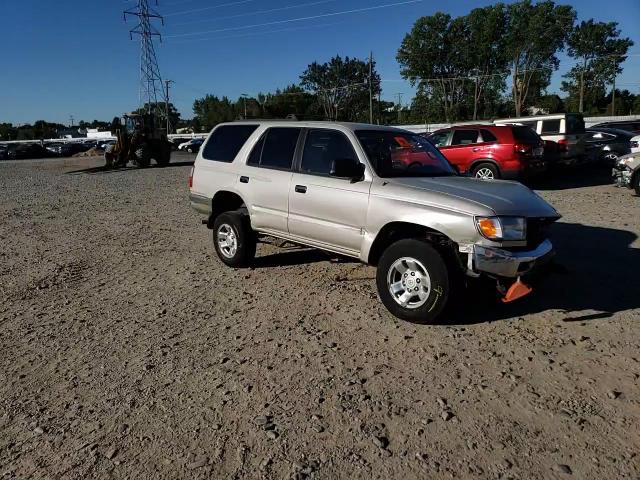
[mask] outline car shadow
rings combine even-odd
[[[286,250],[263,256],[255,257],[251,267],[256,269],[267,268],[292,266],[329,261],[335,263],[352,263],[357,262],[357,260],[324,251],[311,248],[292,246]]]
[[[543,176],[539,176],[522,182],[534,190],[560,190],[589,187],[613,184],[611,173],[611,169],[600,165],[587,165],[568,168],[556,168],[547,173]]]
[[[485,289],[469,290],[465,306],[448,319],[447,323],[460,324],[470,324],[517,318],[526,315],[552,310],[559,310],[562,321],[569,322],[599,320],[611,317],[618,312],[640,308],[640,296],[637,289],[640,266],[640,249],[630,246],[639,236],[629,231],[559,222],[552,227],[552,238],[556,251],[555,268],[532,282],[533,292],[526,297],[508,304],[501,303]]]
[[[105,174],[114,173],[133,170],[142,170],[141,168],[132,166],[109,168],[105,166],[97,166],[99,167],[94,167],[70,171],[66,172],[67,175],[90,174],[90,175],[99,174]],[[180,162],[173,162],[163,167],[153,165],[147,168],[156,168],[160,169],[190,166],[194,165],[194,161],[182,161]]]

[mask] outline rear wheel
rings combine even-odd
[[[494,164],[490,163],[482,163],[475,166],[472,171],[472,177],[485,180],[489,180],[500,179],[500,174],[498,168]]]
[[[152,154],[151,149],[148,144],[145,143],[138,148],[135,152],[136,157],[135,162],[136,166],[141,167],[148,167],[151,162]]]
[[[382,302],[389,311],[398,318],[412,322],[428,324],[435,323],[447,304],[450,290],[449,273],[445,262],[441,255],[427,241],[415,239],[403,239],[392,244],[384,251],[377,266],[376,281],[378,292]]]
[[[171,151],[171,144],[163,144],[157,148],[156,162],[158,166],[165,166],[170,163]]]
[[[632,179],[632,187],[635,191],[636,195],[640,196],[640,171],[637,171]]]
[[[227,265],[233,267],[247,267],[255,257],[256,247],[256,238],[255,234],[251,228],[249,217],[239,212],[226,212],[221,214],[215,219],[213,227],[213,240],[215,249],[221,261]]]

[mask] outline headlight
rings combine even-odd
[[[491,240],[501,240],[514,241],[526,239],[526,219],[523,217],[476,217],[476,224],[478,229],[483,236]]]

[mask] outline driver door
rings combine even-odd
[[[289,192],[289,205],[288,228],[291,235],[299,238],[305,243],[351,255],[359,255],[366,219],[371,181],[366,179],[354,183],[348,178],[341,178],[330,175],[333,162],[338,159],[358,159],[350,140],[344,133],[332,129],[319,128],[307,130],[299,170],[294,173]]]

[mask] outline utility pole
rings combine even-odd
[[[398,93],[396,94],[398,97],[398,104],[397,102],[398,108],[398,114],[397,119],[399,125],[401,121],[401,107],[402,109],[401,99],[402,93]]]
[[[616,78],[616,74],[614,70],[613,82],[612,97],[612,116],[615,116],[615,92],[616,88],[615,86]]]
[[[169,113],[169,92],[170,84],[175,82],[171,80],[165,80],[166,93],[165,98],[165,104],[166,126],[166,131],[167,135],[171,133],[171,129]]]
[[[162,111],[157,99],[163,99],[166,106],[168,102],[165,93],[159,69],[153,41],[155,36],[162,40],[161,35],[152,23],[153,18],[159,20],[164,25],[163,17],[149,6],[150,0],[138,0],[135,8],[124,11],[125,22],[129,15],[139,18],[139,23],[130,32],[130,38],[137,34],[140,38],[140,78],[139,99],[140,107],[146,106],[148,114],[153,114],[157,117],[162,117]]]
[[[479,79],[478,74],[479,73],[477,67],[475,70],[474,68],[475,78],[475,84],[474,103],[473,120],[476,121],[477,117],[478,92],[478,83]]]
[[[370,112],[369,119],[370,124],[373,124],[373,95],[372,72],[372,68],[373,56],[372,51],[370,51],[369,64],[369,75],[368,79],[369,89],[369,108]]]
[[[249,94],[243,93],[241,95],[242,99],[243,97],[244,109],[244,115],[243,119],[246,120],[247,118],[247,104],[246,102],[248,95]]]

